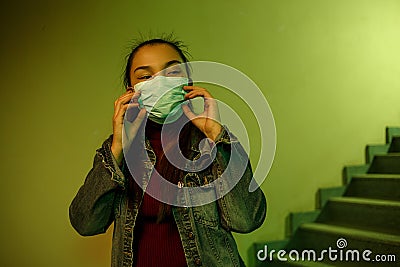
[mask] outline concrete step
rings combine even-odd
[[[393,137],[389,148],[388,151],[390,153],[400,153],[400,136],[396,136],[394,137]]]
[[[334,197],[338,197],[343,195],[346,189],[346,186],[340,186],[338,187],[321,188],[317,191],[316,202],[316,208],[318,209],[322,209],[330,198]]]
[[[346,227],[350,227],[360,229],[396,235],[400,235],[400,202],[394,201],[370,199],[350,197],[336,197],[329,200],[315,222]]]
[[[319,252],[330,248],[340,250],[357,250],[361,253],[366,250],[372,251],[371,256],[380,255],[394,255],[398,261],[400,258],[400,236],[372,231],[362,230],[353,228],[317,223],[309,223],[301,226],[291,240],[285,250],[296,249],[296,250],[307,249],[311,249]],[[344,242],[346,246],[341,246]]]
[[[291,212],[287,218],[286,225],[286,236],[289,237],[293,235],[296,231],[299,226],[305,223],[307,223],[314,222],[320,214],[320,210],[312,210],[314,211],[300,212]]]
[[[376,155],[373,160],[369,169],[367,173],[391,174],[400,174],[400,153],[390,153],[388,154]]]
[[[370,164],[365,164],[361,165],[357,165],[345,166],[342,171],[343,184],[347,185],[351,180],[353,176],[367,173],[368,169],[370,168]]]
[[[391,143],[393,137],[396,136],[400,136],[400,127],[386,127],[386,143]]]
[[[378,144],[380,145],[367,145],[365,151],[365,160],[367,164],[370,164],[372,162],[375,155],[387,154],[390,146],[389,144],[382,144],[384,145]]]
[[[354,176],[351,181],[343,195],[343,196],[354,197],[360,197],[376,199],[391,200],[396,201],[400,201],[400,175],[390,174],[366,174],[362,175],[358,175]]]

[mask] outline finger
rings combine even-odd
[[[137,116],[137,120],[141,123],[144,119],[146,117],[147,113],[146,109],[142,108],[142,110],[141,108]]]
[[[185,99],[192,99],[196,97],[202,97],[206,99],[207,98],[212,98],[210,94],[207,91],[203,90],[195,90],[190,92],[185,95]]]
[[[136,110],[138,110],[139,104],[137,103],[128,103],[121,106],[119,106],[115,113],[115,117],[121,119],[123,119],[128,109],[130,110],[129,116],[128,120],[133,120],[135,116],[136,112],[137,114]],[[133,118],[131,117],[134,116]]]
[[[217,106],[217,102],[214,98],[204,97],[204,107],[215,107]]]
[[[122,105],[124,106],[119,106],[115,111],[114,118],[118,120],[121,124],[123,119],[128,106],[126,105]]]
[[[125,113],[124,120],[128,122],[133,122],[137,120],[141,123],[142,119],[143,120],[147,113],[145,109],[139,109],[138,106],[134,106],[132,107],[128,107],[128,108]]]
[[[186,91],[199,90],[208,90],[202,87],[196,86],[191,86],[187,85],[189,86],[185,86],[182,88]]]
[[[184,113],[189,120],[192,120],[196,118],[197,116],[196,114],[192,112],[191,108],[186,104],[184,104],[181,106]]]
[[[129,100],[133,97],[134,93],[135,92],[127,92],[125,93],[118,98],[114,103],[114,107],[120,106],[128,102],[129,102]]]
[[[131,104],[126,104],[127,108],[123,114],[122,115],[124,120],[131,122],[134,121],[137,116],[139,112],[139,111],[138,107],[131,106]]]
[[[130,102],[121,106],[121,109],[130,110],[137,110],[135,109],[139,110],[140,108],[140,107],[139,103],[132,103]]]
[[[185,86],[182,88],[186,91],[192,92],[193,91],[202,91],[209,97],[213,98],[210,92],[205,88],[197,86]]]
[[[125,128],[125,131],[124,132],[128,142],[124,144],[128,145],[130,144],[132,140],[136,137],[138,130],[143,121],[146,116],[146,111],[145,109],[141,109],[138,114],[136,118],[131,122],[127,121],[124,128]]]
[[[129,85],[126,89],[126,92],[135,92],[135,91],[134,87],[130,86]]]
[[[219,115],[219,111],[218,104],[216,100],[212,98],[204,98],[204,109],[208,114],[211,118],[218,119],[218,121],[220,117]]]
[[[114,113],[113,115],[114,119],[117,118],[121,118],[124,114],[126,110],[127,107],[123,106],[127,104],[122,104],[121,101],[119,101],[115,103],[114,109]]]
[[[141,93],[139,90],[138,92],[134,92],[134,95],[133,95],[131,100],[129,101],[133,103],[138,103],[138,98],[140,97]]]
[[[139,108],[139,104],[137,103],[129,103],[125,104],[129,110],[132,109],[138,109]]]
[[[134,92],[132,91],[128,91],[130,92],[127,92],[123,94],[119,97],[116,99],[115,103],[117,103],[126,101],[126,99],[130,99],[134,94]]]

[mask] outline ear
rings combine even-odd
[[[135,91],[133,87],[131,86],[127,86],[126,88],[126,92],[131,91],[135,92],[133,91]]]

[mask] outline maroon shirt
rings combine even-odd
[[[172,214],[160,223],[156,223],[159,208],[161,203],[146,193],[145,194],[139,212],[135,231],[137,243],[136,245],[137,253],[137,259],[135,267],[157,267],[161,266],[168,267],[186,267],[187,265],[179,233],[174,219]],[[160,132],[161,128],[148,121],[146,127],[146,134],[156,155],[158,160],[162,154],[162,150],[160,136]],[[157,179],[153,179],[154,171],[147,188],[154,190],[158,190],[160,186],[157,182]],[[156,169],[158,167],[156,163]]]

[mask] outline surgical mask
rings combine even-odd
[[[157,76],[152,79],[139,83],[134,86],[135,91],[140,91],[141,94],[138,100],[139,106],[146,109],[149,114],[149,119],[159,124],[175,122],[183,113],[181,105],[184,101],[184,97],[186,93],[182,87],[188,84],[188,78],[184,77],[175,77]]]

